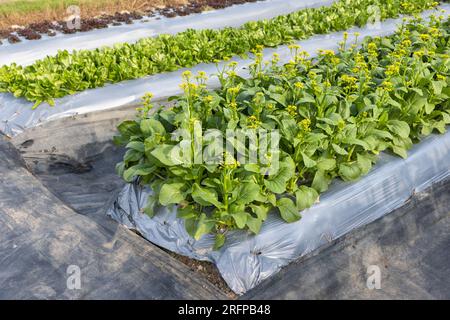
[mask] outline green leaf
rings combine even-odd
[[[156,133],[163,135],[165,134],[165,129],[163,125],[157,120],[153,119],[143,119],[140,124],[140,128],[142,132],[143,133],[148,136],[148,135],[152,135]]]
[[[218,207],[216,208],[220,208],[223,206],[218,200],[218,196],[215,190],[210,188],[203,188],[197,184],[193,185],[192,193],[192,197],[194,201],[204,206],[210,206],[212,205]]]
[[[301,152],[301,153],[305,167],[310,168],[311,168],[315,167],[317,163],[309,157],[303,152]]]
[[[262,220],[258,219],[260,218],[256,218],[249,216],[248,216],[246,224],[250,231],[254,233],[254,234],[258,234],[260,231],[262,224]]]
[[[134,166],[133,166],[124,171],[123,177],[125,181],[130,182],[132,181],[135,176],[144,176],[152,173],[155,169],[155,167],[144,164],[139,164]]]
[[[198,213],[193,205],[188,205],[184,207],[179,207],[177,211],[177,217],[180,218],[188,220],[189,219],[193,219],[197,218],[198,214]]]
[[[393,139],[393,137],[389,131],[376,129],[372,129],[368,131],[368,134],[380,138],[389,139]]]
[[[127,121],[123,121],[118,127],[118,131],[124,136],[128,139],[130,137],[134,135],[139,135],[140,132],[138,123],[136,121],[132,120],[125,120]]]
[[[265,179],[264,182],[265,186],[272,192],[278,194],[285,192],[286,188],[286,184],[288,180],[292,178],[295,174],[295,165],[292,159],[288,157],[281,162],[278,169],[276,173],[270,176],[269,179]]]
[[[214,245],[213,250],[218,250],[224,245],[226,240],[226,236],[224,234],[220,233],[217,233],[215,237],[215,241]]]
[[[342,155],[348,155],[348,152],[343,148],[338,145],[333,143],[332,146],[332,147],[337,154]]]
[[[252,202],[259,198],[260,190],[260,186],[254,182],[253,181],[249,181],[244,183],[239,186],[239,192],[238,197],[236,201],[239,204],[247,204]]]
[[[389,122],[388,120],[387,126],[390,130],[393,133],[403,138],[405,138],[409,137],[410,132],[410,128],[408,124],[406,122],[398,120],[390,120]]]
[[[362,175],[362,171],[357,162],[352,162],[354,163],[343,163],[339,165],[339,174],[341,178],[345,181],[350,181],[358,179]]]
[[[368,173],[372,167],[372,163],[371,158],[362,154],[357,154],[357,163],[361,170],[361,174],[364,175]]]
[[[202,213],[197,223],[197,226],[194,234],[194,238],[195,240],[199,240],[203,235],[210,233],[210,231],[214,228],[215,224],[215,222],[207,218],[206,214]]]
[[[232,215],[233,218],[236,223],[236,224],[239,229],[243,229],[245,226],[247,222],[247,220],[249,216],[245,211],[240,211],[238,212],[234,212]]]
[[[167,183],[163,185],[162,186],[159,193],[159,201],[161,205],[166,206],[170,204],[177,204],[184,200],[186,198],[182,189],[185,188],[185,183],[181,182],[176,182],[174,183]]]
[[[408,154],[407,155],[407,150],[404,148],[399,146],[393,145],[392,147],[392,151],[396,154],[405,159],[407,158]]]
[[[318,170],[315,175],[313,180],[312,187],[313,188],[318,192],[320,193],[325,192],[328,188],[331,181],[331,179],[327,176],[325,172],[321,170]]]
[[[164,165],[169,166],[173,166],[177,165],[182,164],[182,160],[181,159],[177,154],[174,149],[175,146],[164,144],[158,146],[150,153],[154,157]]]
[[[296,203],[297,209],[301,211],[310,207],[316,202],[319,196],[318,192],[313,188],[301,185],[295,194],[296,198]]]
[[[267,204],[253,205],[253,204],[249,206],[253,212],[258,218],[259,220],[264,221],[265,221],[269,212],[271,208],[271,205]]]
[[[358,145],[362,147],[366,150],[370,150],[370,146],[364,141],[360,139],[348,137],[347,137],[342,140],[343,144],[344,143],[352,145]]]
[[[189,235],[194,238],[195,237],[195,233],[197,229],[197,218],[189,218],[184,221],[185,227],[186,230]]]
[[[115,168],[116,170],[116,172],[119,176],[123,176],[125,169],[125,163],[123,162],[121,162],[117,164]]]
[[[129,142],[126,146],[126,148],[134,150],[139,152],[144,153],[145,150],[144,143],[137,141],[131,141],[133,142]]]
[[[281,217],[287,222],[290,223],[297,221],[302,218],[301,217],[301,216],[292,200],[288,198],[282,198],[277,201],[277,206],[280,212]]]
[[[244,167],[245,170],[253,173],[260,173],[260,166],[257,164],[245,164]]]
[[[329,171],[333,170],[336,166],[336,160],[334,159],[330,159],[322,158],[317,161],[317,168],[320,170],[325,171]]]
[[[154,211],[157,201],[155,195],[151,194],[153,195],[148,196],[147,203],[143,210],[145,214],[146,214],[151,218],[155,215],[155,211]]]
[[[435,95],[440,95],[442,93],[442,89],[446,86],[446,82],[440,81],[433,81],[431,82],[433,90]]]
[[[426,114],[431,114],[431,112],[433,112],[435,108],[435,104],[427,102],[425,106],[425,110]]]

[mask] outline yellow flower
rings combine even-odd
[[[288,108],[287,106],[286,110],[291,116],[296,116],[297,114],[297,106],[293,105],[288,105]]]
[[[331,59],[331,63],[334,65],[338,65],[340,63],[340,59],[336,57],[334,57]]]
[[[151,100],[153,97],[154,96],[153,93],[150,92],[146,93],[143,97],[143,99],[146,99]]]
[[[203,79],[205,80],[207,79],[207,75],[206,72],[202,71],[199,71],[197,75],[198,80],[199,79]]]
[[[301,127],[303,131],[308,132],[312,131],[311,130],[310,126],[311,124],[311,120],[307,118],[304,119],[299,122],[300,126]]]
[[[394,87],[393,88],[393,83],[387,80],[386,80],[382,83],[382,87],[385,91],[389,92],[393,91]]]
[[[342,77],[341,75],[341,80],[345,83],[350,84],[354,84],[358,81],[357,80],[355,77],[347,75],[343,75]]]
[[[240,167],[241,164],[235,159],[233,155],[227,152],[225,152],[224,155],[224,162],[223,167],[226,169],[235,169],[239,167]]]
[[[280,57],[279,54],[275,53],[272,55],[272,63],[276,63],[280,61]]]
[[[308,74],[309,77],[312,78],[313,78],[317,77],[317,73],[313,71],[310,71]]]
[[[437,76],[438,81],[439,80],[441,80],[446,81],[447,79],[447,77],[443,75],[439,74]]]
[[[319,52],[321,55],[328,56],[334,56],[335,54],[336,53],[332,50],[319,50]]]
[[[204,97],[204,102],[209,103],[211,103],[213,100],[213,96],[209,95]]]
[[[295,87],[299,89],[303,89],[304,88],[304,84],[300,82],[296,82],[294,85]]]
[[[418,58],[424,57],[422,56],[425,54],[423,50],[418,51],[414,52],[414,53],[413,55]]]
[[[186,72],[185,70],[182,74],[183,77],[187,79],[191,78],[192,74],[192,72],[188,70]]]
[[[261,123],[256,116],[253,115],[247,118],[248,125],[246,125],[250,128],[255,129],[259,127]]]
[[[258,51],[262,51],[264,48],[264,46],[260,45],[256,45],[256,50]]]
[[[386,75],[389,76],[397,75],[400,71],[400,63],[397,62],[393,64],[388,66],[386,71],[385,72]]]
[[[300,45],[296,44],[292,44],[287,47],[292,50],[296,49],[300,49],[302,47]]]
[[[429,31],[432,36],[436,38],[437,37],[441,34],[440,33],[439,29],[438,29],[434,27],[433,27],[429,29]]]
[[[240,87],[238,86],[234,87],[227,88],[229,89],[227,90],[229,94],[233,95],[237,95],[239,93],[240,89]]]
[[[412,42],[411,44],[411,40],[407,39],[402,41],[402,45],[405,47],[407,47],[411,46]]]
[[[422,41],[428,41],[430,39],[430,35],[428,34],[421,34],[420,37]]]
[[[358,87],[356,83],[357,83],[357,79],[355,77],[347,75],[344,74],[341,78],[340,78],[344,85],[344,89],[348,90],[349,91],[356,90]]]
[[[377,57],[378,55],[378,49],[376,43],[372,42],[368,44],[368,52],[371,57]]]

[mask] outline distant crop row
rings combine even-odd
[[[205,74],[192,75],[189,71],[184,73],[184,95],[171,99],[176,102],[171,109],[162,108],[151,114],[150,94],[146,98],[138,120],[123,122],[119,127],[120,134],[115,141],[128,147],[124,159],[116,168],[127,182],[138,177],[141,184],[150,186],[153,191],[144,212],[153,217],[158,207],[176,205],[179,217],[185,219],[187,231],[197,239],[208,233],[216,234],[216,248],[222,246],[230,229],[245,229],[257,234],[270,212],[280,215],[287,223],[301,219],[301,211],[315,203],[334,178],[352,181],[368,173],[382,151],[388,151],[405,158],[413,143],[433,132],[443,133],[450,122],[449,51],[449,21],[441,17],[432,17],[428,24],[419,19],[404,23],[395,35],[388,37],[366,38],[360,50],[356,48],[353,37],[345,34],[339,53],[328,50],[322,51],[317,59],[308,59],[306,53],[297,46],[291,45],[293,56],[291,63],[280,66],[276,55],[266,64],[260,52],[256,52],[256,61],[251,67],[251,79],[244,79],[236,75],[236,64],[232,63],[218,75],[222,87],[214,91],[207,90]],[[240,142],[227,135],[227,130],[253,132],[278,130],[280,137],[277,150],[260,154],[254,162],[241,163],[237,154],[249,154],[252,148],[261,148],[257,141]],[[219,162],[205,163],[194,161],[198,154],[218,156]],[[225,151],[222,140],[211,139],[215,136],[224,136],[235,149]],[[203,131],[203,143],[199,143]],[[275,157],[278,163],[274,170]]]
[[[229,58],[235,55],[244,55],[257,46],[272,47],[309,37],[315,34],[321,34],[347,29],[353,26],[361,26],[378,19],[392,18],[404,14],[412,14],[437,6],[438,2],[427,0],[340,0],[327,7],[309,8],[268,20],[247,23],[238,28],[226,28],[219,30],[189,30],[173,35],[164,34],[153,38],[144,39],[134,44],[121,44],[111,48],[103,48],[90,51],[84,50],[73,52],[62,51],[53,57],[48,57],[29,66],[23,67],[14,64],[0,68],[0,92],[11,92],[17,97],[24,97],[28,100],[34,102],[36,107],[43,102],[53,105],[55,99],[91,88],[101,87],[108,83],[113,83],[192,66],[204,62],[212,62]]]

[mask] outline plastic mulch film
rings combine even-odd
[[[0,131],[9,136],[14,136],[29,128],[37,126],[48,121],[85,113],[138,104],[142,96],[147,92],[153,92],[153,101],[163,101],[170,96],[183,93],[179,87],[181,80],[181,74],[186,68],[174,72],[159,74],[135,80],[125,81],[120,83],[107,85],[101,88],[87,90],[80,93],[55,100],[55,108],[44,103],[35,110],[31,110],[33,103],[21,98],[19,99],[8,93],[0,93]],[[337,49],[338,43],[343,37],[343,32],[336,32],[331,34],[314,36],[306,40],[297,42],[314,57],[318,49]],[[368,25],[362,28],[353,28],[347,31],[361,33],[360,39],[366,36],[383,36],[391,34],[395,31],[402,18],[386,20],[379,24]],[[288,62],[291,58],[290,51],[287,46],[281,46],[277,48],[264,49],[264,59],[270,59],[273,53],[279,53],[282,64]],[[254,61],[250,59],[234,58],[233,60],[239,63],[238,74],[243,77],[248,77],[248,65]],[[201,70],[211,75],[218,72],[215,64],[200,64],[190,69],[194,72]],[[208,83],[209,88],[217,88],[220,84],[214,76]],[[450,13],[450,3],[438,7]],[[425,18],[437,11],[431,10],[421,14]],[[221,62],[219,69],[223,64],[229,62]]]
[[[108,212],[111,217],[132,229],[136,230],[153,243],[177,253],[197,259],[210,261],[216,264],[224,279],[234,292],[242,294],[254,287],[263,280],[274,274],[290,262],[351,231],[356,228],[367,224],[385,215],[402,206],[414,192],[419,192],[436,182],[450,176],[450,132],[443,135],[433,135],[414,146],[406,160],[386,154],[381,154],[379,162],[368,175],[356,182],[347,183],[336,180],[327,192],[322,195],[319,203],[302,212],[302,219],[297,222],[289,224],[280,219],[277,214],[271,214],[262,227],[260,234],[255,236],[242,231],[236,231],[227,236],[227,243],[218,251],[213,251],[214,237],[207,235],[196,241],[188,235],[184,228],[183,220],[176,218],[176,208],[161,208],[152,219],[140,211],[145,206],[147,197],[152,191],[134,184],[126,185]]]
[[[114,26],[104,29],[99,29],[83,33],[77,33],[69,35],[61,35],[54,37],[47,37],[40,40],[26,41],[17,44],[5,46],[0,46],[0,66],[15,63],[21,65],[28,65],[49,55],[53,56],[60,50],[79,50],[86,49],[90,50],[105,46],[112,46],[119,43],[134,43],[140,39],[155,36],[159,34],[174,34],[189,29],[217,29],[227,27],[237,27],[249,21],[266,19],[300,10],[309,7],[314,7],[330,5],[336,0],[266,0],[257,2],[237,5],[218,10],[206,11],[202,13],[170,18],[163,17],[159,19],[149,18],[147,22],[137,21],[131,25]]]

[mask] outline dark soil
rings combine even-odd
[[[85,32],[97,29],[107,28],[110,26],[116,26],[124,24],[132,24],[134,20],[138,20],[142,19],[144,15],[152,17],[158,15],[164,16],[170,18],[178,16],[184,16],[212,9],[222,9],[234,5],[243,4],[247,2],[265,1],[263,0],[190,0],[187,5],[177,6],[170,6],[163,8],[150,10],[142,12],[120,13],[118,12],[113,15],[105,15],[95,18],[81,18],[81,29],[71,29],[67,27],[67,23],[63,21],[49,22],[51,21],[45,21],[28,25],[21,29],[0,29],[0,46],[2,43],[1,39],[7,39],[10,44],[21,42],[21,38],[29,40],[36,40],[41,39],[44,34],[51,36],[56,35],[55,31],[59,31],[65,34],[72,34],[78,32]]]
[[[227,295],[231,299],[237,299],[238,296],[231,290],[221,276],[220,273],[214,264],[205,261],[201,261],[189,258],[164,249],[162,249],[178,260],[189,267],[193,271],[199,273],[207,279],[211,283],[216,287]]]
[[[190,268],[194,272],[201,274],[206,280],[212,284],[224,293],[230,299],[237,299],[238,297],[229,287],[222,277],[218,269],[213,263],[205,261],[201,261],[190,258],[173,252],[169,250],[159,246],[158,247],[162,250],[169,254],[171,256],[184,264]],[[131,231],[144,238],[137,230],[129,229]]]

